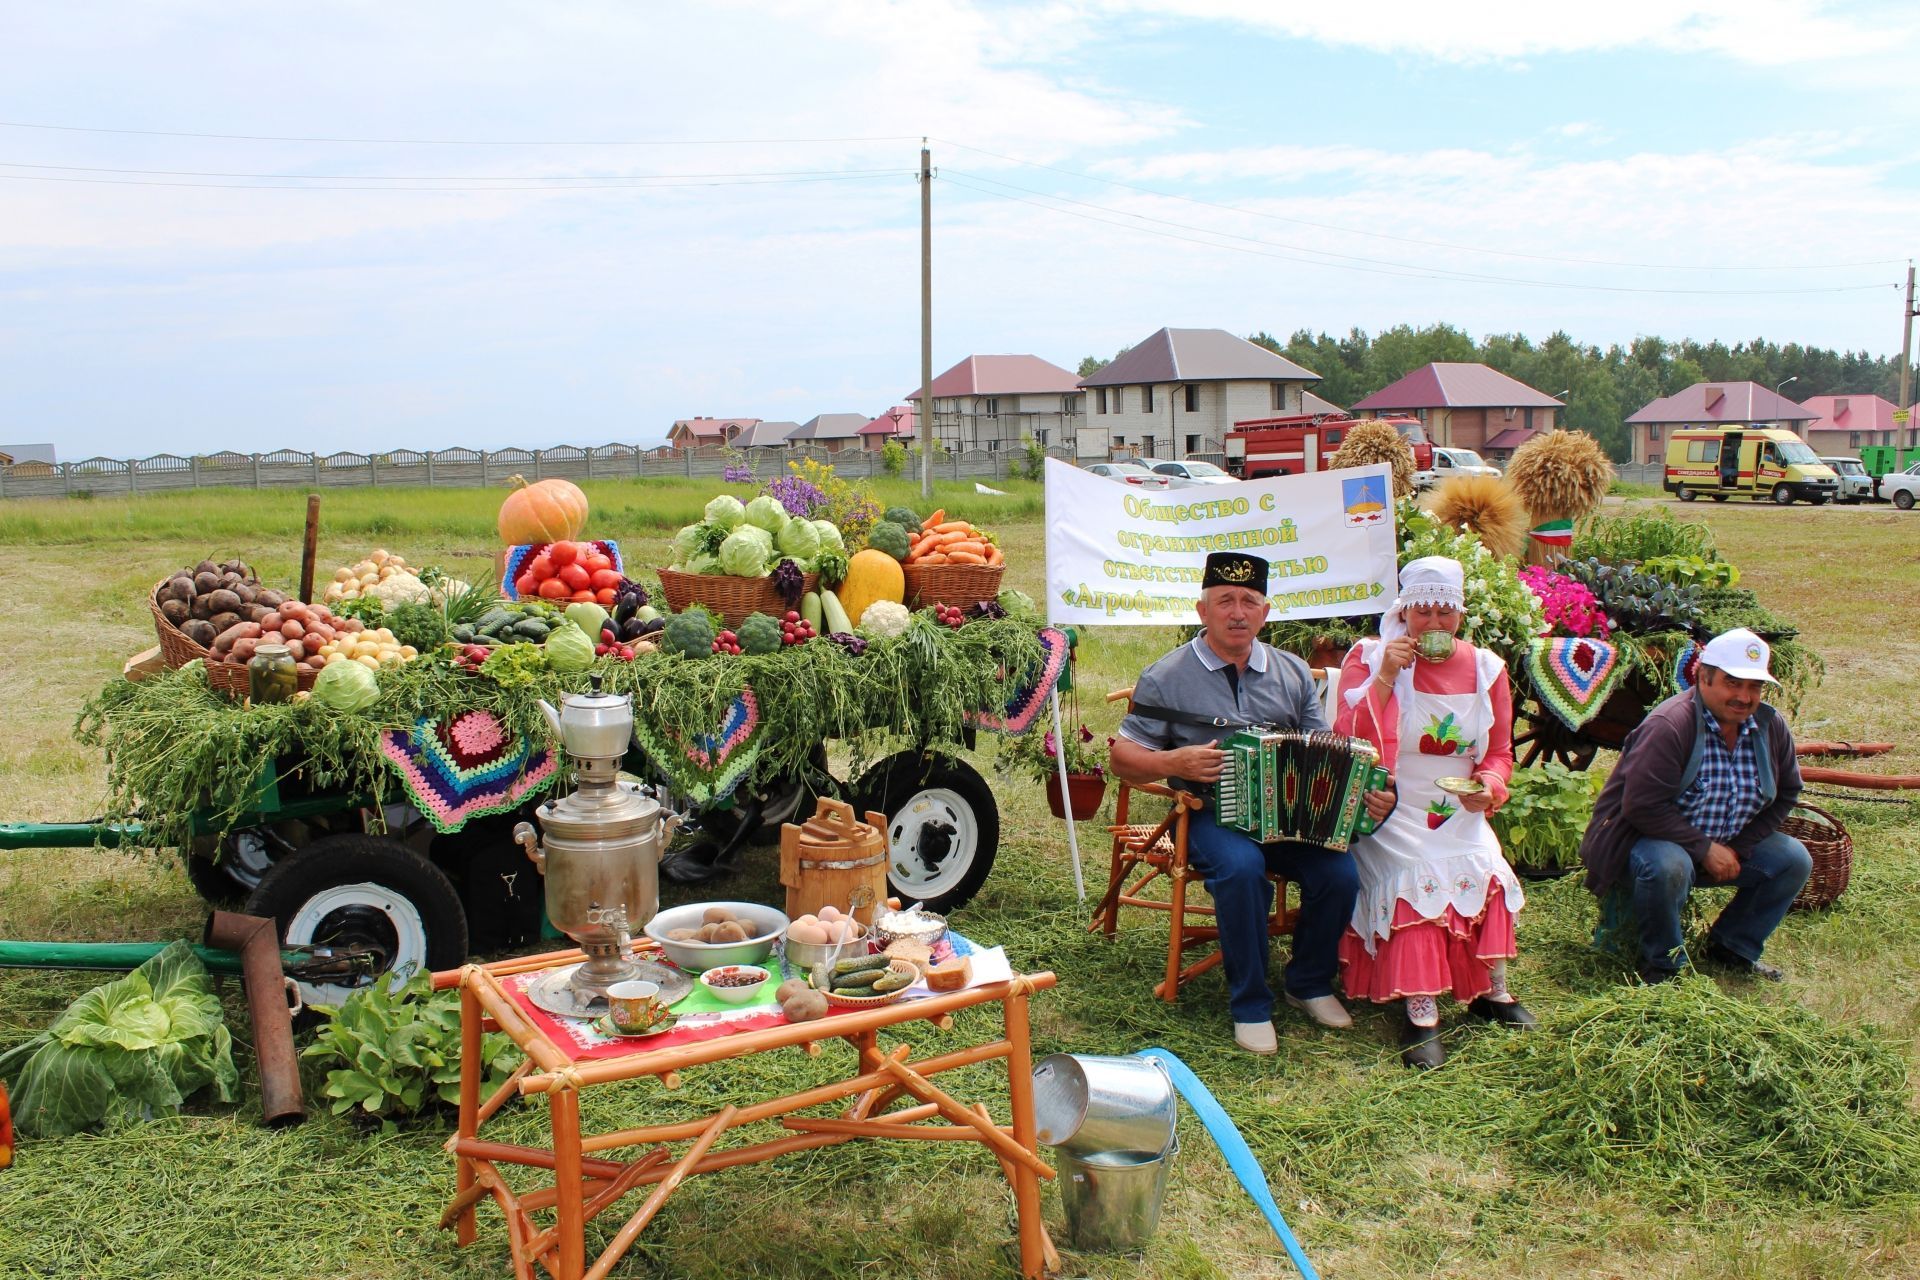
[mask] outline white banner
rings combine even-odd
[[[1269,561],[1270,617],[1279,620],[1381,613],[1389,606],[1397,588],[1397,552],[1390,470],[1387,464],[1178,489],[1149,489],[1104,478],[1049,457],[1045,465],[1047,616],[1056,624],[1093,625],[1193,624],[1205,558],[1213,551],[1244,551]]]

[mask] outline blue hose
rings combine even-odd
[[[1157,1062],[1167,1070],[1175,1086],[1204,1125],[1238,1180],[1261,1210],[1287,1252],[1303,1280],[1319,1280],[1319,1276],[1290,1229],[1273,1198],[1265,1175],[1240,1131],[1203,1082],[1175,1054],[1156,1046],[1134,1055]]]

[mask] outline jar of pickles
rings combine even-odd
[[[258,646],[247,667],[250,697],[254,703],[291,702],[298,688],[298,667],[288,647],[278,644],[263,644]]]

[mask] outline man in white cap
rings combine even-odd
[[[1682,909],[1694,884],[1737,885],[1739,890],[1709,930],[1700,963],[1780,982],[1785,974],[1761,959],[1764,946],[1812,871],[1806,847],[1780,828],[1802,788],[1791,731],[1777,710],[1762,700],[1766,685],[1775,683],[1769,672],[1770,649],[1758,635],[1742,627],[1716,636],[1703,647],[1696,686],[1658,705],[1625,741],[1621,758],[1600,794],[1581,849],[1589,889],[1602,898],[1624,879],[1629,884],[1640,933],[1639,971],[1647,982],[1665,981],[1689,962],[1682,935]]]

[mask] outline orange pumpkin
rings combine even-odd
[[[579,486],[562,479],[546,479],[530,485],[521,475],[513,475],[508,482],[516,488],[502,503],[498,519],[500,537],[509,545],[538,544],[579,539],[584,530],[588,513],[588,500]]]

